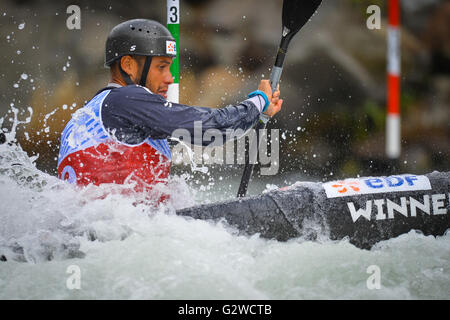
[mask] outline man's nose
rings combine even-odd
[[[165,82],[168,84],[170,84],[174,83],[174,78],[171,73],[170,71],[169,71],[166,76],[165,78]]]

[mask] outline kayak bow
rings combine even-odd
[[[300,237],[311,240],[324,235],[333,240],[339,240],[348,237],[351,243],[361,248],[369,249],[377,242],[395,237],[413,230],[420,230],[424,235],[442,236],[450,226],[450,172],[441,173],[434,172],[426,175],[402,175],[386,177],[374,177],[350,179],[325,183],[304,182],[256,196],[187,208],[177,211],[178,215],[200,219],[217,221],[223,219],[231,226],[248,235],[258,234],[262,237],[282,241]]]

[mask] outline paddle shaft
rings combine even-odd
[[[249,151],[252,150],[251,141],[247,151],[247,156],[246,163],[243,174],[238,191],[237,197],[245,197],[247,193],[248,187],[253,171],[255,164],[257,160],[259,147],[261,143],[262,131],[260,130],[265,130],[268,122],[259,121],[255,128],[257,137],[257,149],[252,152]],[[283,69],[283,65],[289,43],[292,38],[283,37],[278,51],[276,61],[271,73],[270,80],[272,91],[273,93],[275,91],[279,83]]]
[[[323,0],[283,0],[282,19],[282,24],[283,28],[281,41],[274,66],[270,78],[273,93],[276,89],[281,77],[284,61],[290,41],[297,33],[309,20],[320,5]],[[238,193],[238,197],[246,197],[248,186],[257,158],[261,137],[264,136],[263,131],[266,127],[266,122],[260,121],[255,128],[257,137],[256,146],[256,151],[254,144],[250,143],[249,148],[247,148],[248,154],[246,164],[239,188]]]

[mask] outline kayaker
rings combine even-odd
[[[177,129],[186,129],[194,135],[194,122],[201,122],[203,132],[209,129],[219,130],[225,135],[226,130],[235,129],[249,130],[262,117],[271,117],[281,110],[282,102],[279,90],[272,94],[269,80],[261,80],[258,90],[250,94],[249,98],[236,105],[232,105],[218,109],[202,107],[193,107],[166,101],[168,86],[174,81],[169,68],[176,53],[176,44],[168,29],[156,21],[144,19],[134,19],[122,23],[114,27],[106,40],[105,65],[110,68],[110,83],[102,89],[82,108],[76,111],[62,133],[58,162],[58,177],[69,182],[81,185],[109,183],[122,184],[135,181],[137,190],[142,191],[158,182],[165,182],[169,178],[171,163],[171,153],[167,139]],[[197,144],[208,145],[211,141],[192,141]]]

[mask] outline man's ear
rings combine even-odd
[[[133,77],[133,74],[136,72],[133,72],[136,67],[135,65],[134,67],[135,62],[132,58],[131,56],[127,55],[120,58],[120,65],[125,72],[131,77]]]

